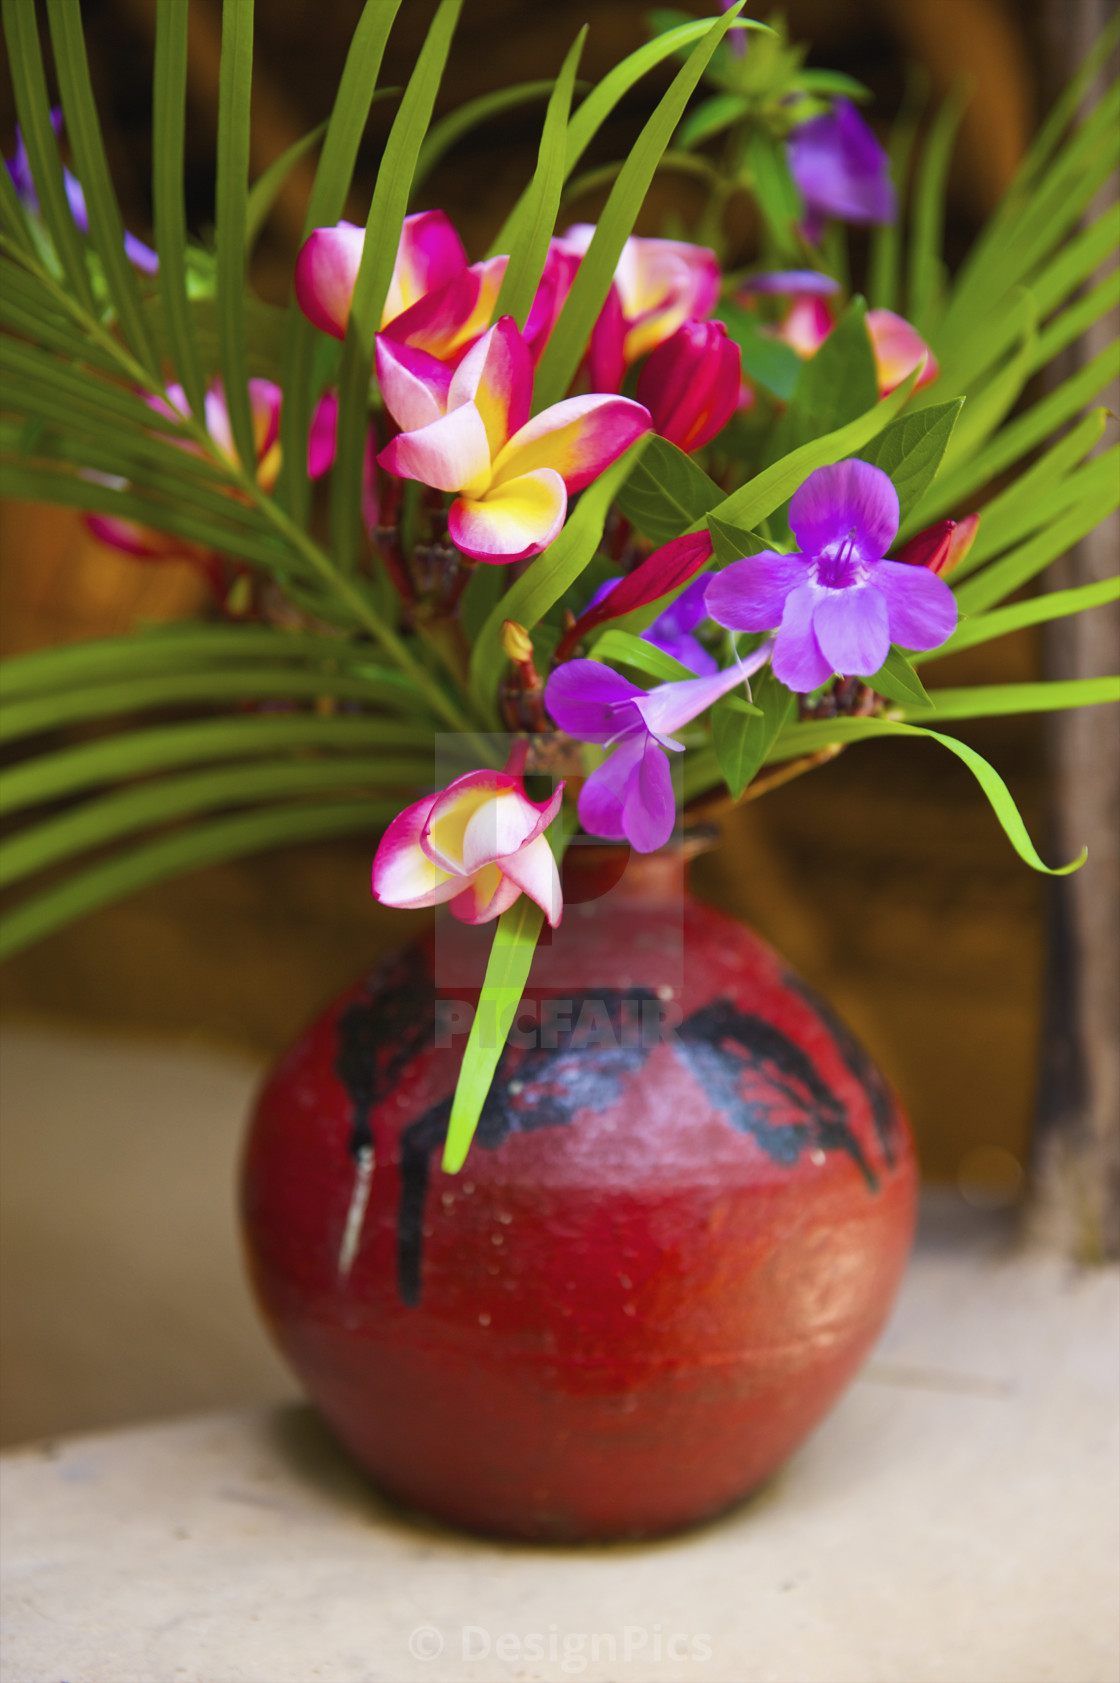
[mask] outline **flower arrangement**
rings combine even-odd
[[[462,0],[441,0],[390,130],[364,228],[340,219],[398,0],[366,0],[328,123],[248,184],[253,5],[225,0],[213,246],[188,241],[182,190],[187,8],[158,7],[154,88],[154,248],[125,231],[99,136],[78,7],[47,0],[61,109],[50,108],[34,0],[5,0],[4,21],[21,131],[1,179],[2,492],[73,506],[106,541],[148,563],[185,554],[206,572],[215,603],[206,619],[11,659],[4,668],[7,808],[23,820],[0,850],[3,884],[16,890],[0,938],[9,953],[124,892],[194,866],[304,839],[380,830],[371,883],[378,900],[497,926],[485,988],[498,1034],[469,1036],[443,1161],[461,1166],[542,928],[563,921],[560,857],[572,829],[653,852],[718,791],[738,802],[871,736],[931,737],[971,768],[1020,857],[1038,871],[1043,864],[999,774],[951,731],[962,718],[1098,704],[1120,693],[1111,678],[926,691],[919,668],[940,656],[1116,597],[1117,581],[1024,598],[1020,592],[1118,503],[1116,448],[1094,455],[1108,416],[1088,407],[1113,372],[1115,347],[1036,401],[1022,401],[1032,378],[1117,300],[1116,273],[1085,290],[1115,242],[1115,215],[1082,221],[1118,155],[1114,89],[1085,115],[1082,102],[1119,31],[1113,27],[1050,115],[988,228],[950,281],[940,251],[946,173],[960,102],[935,113],[913,171],[914,114],[903,115],[885,151],[858,108],[866,91],[842,76],[808,68],[779,25],[745,19],[740,0],[708,20],[658,12],[651,39],[576,100],[581,30],[548,96],[536,168],[486,255],[471,261],[447,213],[421,205],[428,171],[468,125],[536,93],[509,89],[431,121]],[[245,285],[248,255],[286,172],[316,143],[319,157],[288,307],[265,306]],[[564,222],[582,158],[614,105],[652,69],[677,69],[626,161],[593,173],[611,191],[595,226]],[[707,207],[688,240],[632,232],[657,169],[683,169],[704,183]],[[738,194],[753,199],[760,233],[752,251],[729,250],[724,211]],[[847,226],[871,230],[865,297],[850,282]],[[432,742],[453,734],[463,770],[433,790]],[[525,777],[553,772],[551,796],[534,799]]]

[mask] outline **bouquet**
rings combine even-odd
[[[188,240],[183,195],[187,7],[157,8],[153,129],[154,246],[126,231],[106,165],[77,6],[49,0],[46,11],[62,106],[50,106],[34,0],[4,0],[3,14],[20,126],[1,177],[2,494],[73,506],[105,541],[149,563],[186,555],[207,575],[214,607],[198,620],[21,656],[3,666],[4,735],[14,748],[2,798],[18,822],[1,848],[4,954],[137,887],[207,863],[306,839],[379,832],[371,885],[378,900],[494,926],[493,948],[454,1103],[443,1164],[462,1165],[543,929],[563,922],[562,854],[575,831],[651,853],[692,820],[810,769],[856,741],[885,735],[931,738],[969,766],[1021,859],[1040,872],[1076,869],[1043,864],[998,772],[952,731],[964,718],[1099,704],[1120,695],[1115,678],[926,690],[922,670],[941,656],[1117,597],[1117,580],[1032,596],[1023,590],[1118,504],[1117,447],[1095,454],[1109,417],[1091,404],[1115,370],[1115,346],[1033,402],[1030,381],[1118,299],[1117,275],[1092,281],[1116,241],[1116,211],[1084,220],[1120,149],[1114,87],[1086,114],[1085,96],[1120,31],[1119,18],[1046,120],[1003,202],[953,278],[941,257],[946,174],[963,102],[953,95],[916,142],[920,112],[904,109],[885,150],[859,110],[867,91],[845,76],[808,68],[780,24],[745,19],[741,0],[709,19],[654,13],[651,39],[589,90],[577,82],[584,28],[548,91],[536,167],[486,255],[466,252],[449,214],[425,204],[427,174],[473,123],[541,95],[538,83],[499,91],[431,120],[463,0],[442,0],[396,111],[363,228],[340,219],[398,0],[366,0],[328,121],[248,182],[253,4],[224,0],[213,243]],[[287,308],[265,305],[247,286],[248,257],[286,174],[316,146],[319,159]],[[668,64],[676,72],[627,159],[580,176],[581,161],[612,109],[646,74]],[[657,170],[687,171],[706,194],[698,226],[647,238],[632,231]],[[569,224],[563,204],[591,180],[610,189],[597,224]],[[757,237],[746,251],[729,245],[727,209],[740,196],[752,201]],[[868,261],[852,283],[849,227],[869,230]]]

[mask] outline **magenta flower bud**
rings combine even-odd
[[[649,355],[640,375],[637,389],[638,399],[651,413],[655,431],[689,454],[714,438],[737,409],[740,395],[741,359],[739,345],[730,339],[722,322],[689,320]]]

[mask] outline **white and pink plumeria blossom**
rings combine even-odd
[[[443,790],[406,808],[388,827],[377,850],[372,866],[372,892],[377,901],[408,910],[450,902],[449,910],[461,923],[480,924],[495,920],[524,893],[540,907],[552,928],[559,926],[563,910],[559,871],[545,831],[560,809],[564,784],[560,783],[547,803],[535,803],[525,792],[515,753],[505,771],[477,770],[460,777]]]
[[[380,327],[405,344],[415,345],[442,359],[455,359],[487,329],[508,260],[502,255],[471,266],[458,235],[444,211],[434,210],[406,215]],[[299,252],[295,272],[295,291],[301,310],[316,327],[343,340],[365,242],[365,229],[344,220],[333,227],[314,230]]]
[[[686,320],[707,318],[716,306],[720,294],[721,272],[714,250],[684,241],[631,236],[624,244],[614,273],[612,291],[596,326],[591,347],[592,378],[598,389],[616,389],[626,368],[674,334]],[[569,251],[584,256],[596,231],[593,224],[575,224],[564,231],[561,244]]]
[[[448,537],[463,554],[480,561],[501,564],[537,555],[553,541],[564,525],[568,496],[584,488],[652,426],[648,409],[629,399],[608,394],[567,398],[530,419],[533,378],[530,352],[512,317],[505,316],[476,343],[454,371],[431,356],[381,335],[377,342],[377,373],[386,407],[403,430],[378,457],[379,464],[394,475],[458,494],[448,513]]]

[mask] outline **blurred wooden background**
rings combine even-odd
[[[1014,1195],[1028,1154],[1042,1001],[1044,883],[1017,860],[966,770],[932,745],[867,744],[733,816],[720,850],[696,864],[696,889],[750,919],[848,1017],[899,1089],[914,1121],[926,1170],[983,1198]],[[384,947],[416,929],[415,917],[369,903],[369,846],[350,842],[291,850],[204,872],[146,891],[43,942],[0,972],[0,1001],[7,1010],[201,1036],[273,1052]],[[908,60],[921,59],[940,92],[963,70],[977,83],[950,183],[950,253],[959,254],[1007,181],[1036,114],[1042,5],[1028,0],[791,0],[784,8],[795,37],[814,41],[812,62],[850,71],[874,90],[876,120],[888,120],[900,100]],[[0,511],[0,633],[9,652],[195,611],[201,588],[189,569],[145,567],[94,544],[66,511],[10,506]],[[326,115],[359,0],[311,9],[301,0],[271,0],[257,8],[253,172]],[[88,0],[93,73],[130,227],[145,231],[153,0]],[[470,0],[439,111],[505,82],[550,76],[589,9],[583,0]],[[479,255],[532,167],[541,112],[533,107],[475,132],[429,181],[424,201],[450,208],[473,255]],[[188,182],[192,221],[202,231],[211,212],[218,8],[213,0],[193,0]],[[1036,838],[1048,830],[1042,733],[1034,720],[1000,720],[961,730],[1005,775]],[[307,172],[296,172],[260,246],[253,280],[265,297],[284,298],[307,190]],[[1026,632],[943,664],[943,683],[1028,679],[1040,673],[1039,639]],[[582,69],[590,81],[643,40],[646,0],[599,0]],[[600,139],[595,161],[623,156],[666,81],[653,75],[638,87]],[[403,83],[434,8],[433,0],[408,0],[391,39],[382,81]],[[378,105],[361,155],[350,214],[364,219],[373,169],[393,112]],[[644,231],[653,232],[675,186],[665,182],[647,208]],[[8,89],[0,97],[5,152],[11,149]]]

